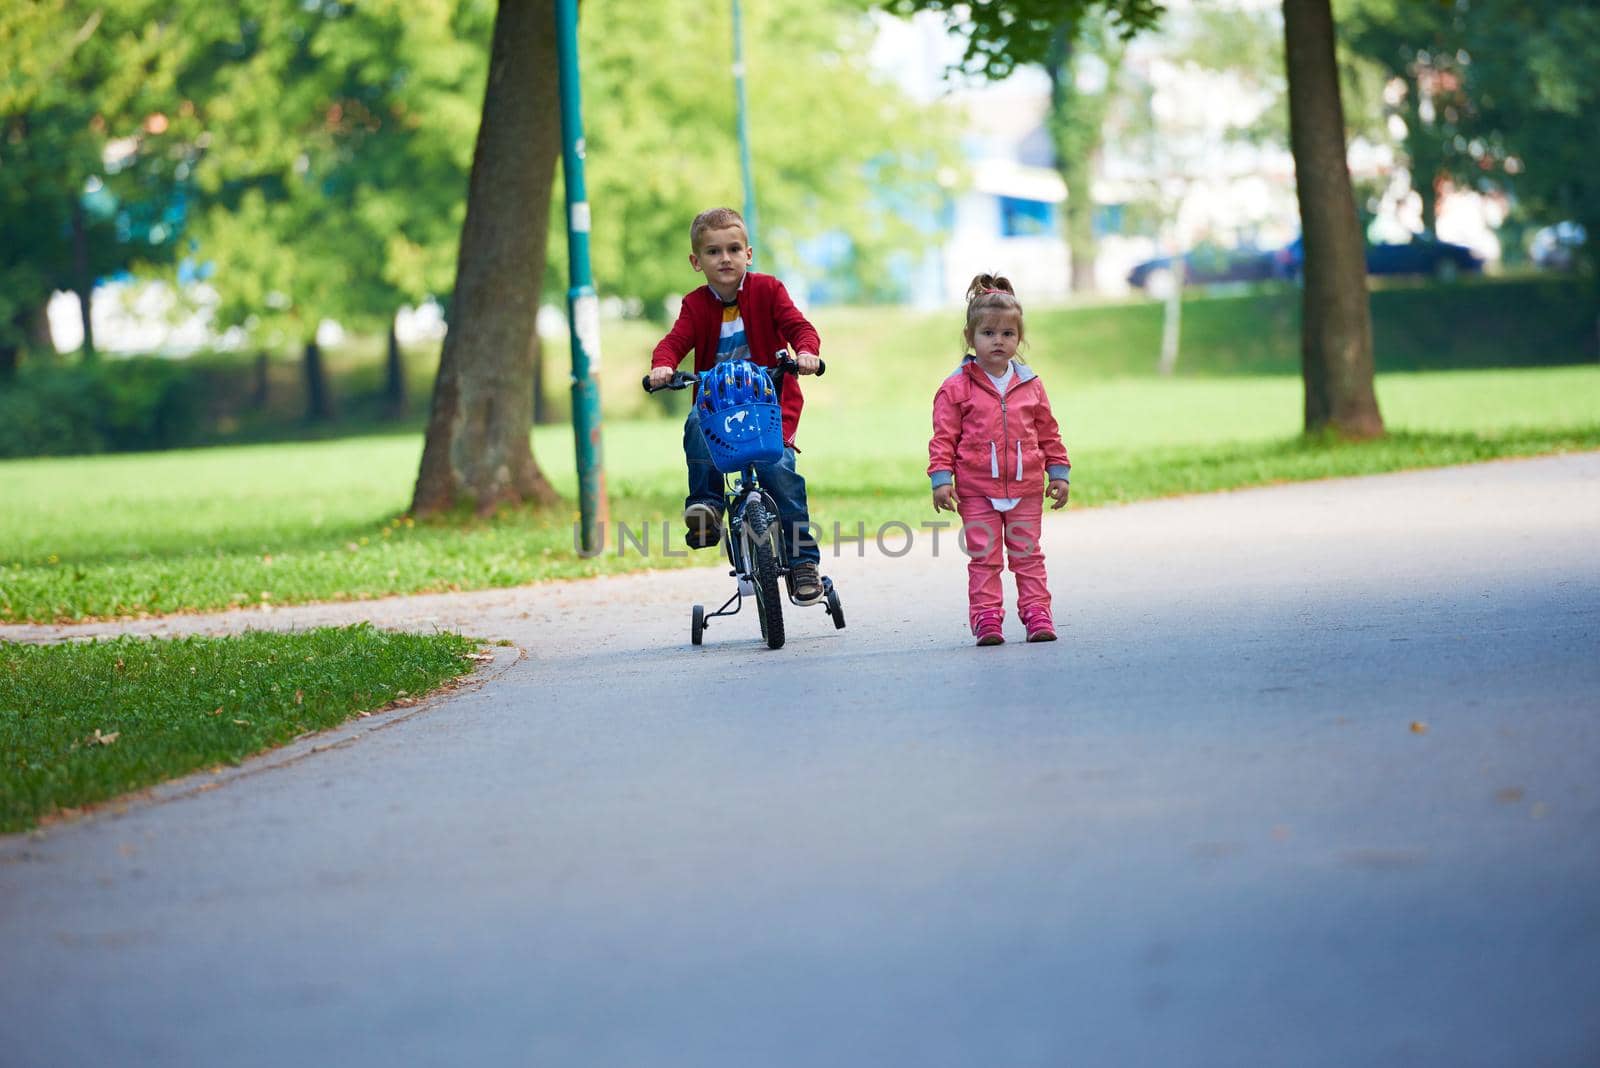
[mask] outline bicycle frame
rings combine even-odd
[[[732,570],[730,574],[740,580],[734,594],[715,612],[707,613],[705,618],[737,614],[749,587],[753,589],[754,580],[744,546],[745,530],[745,514],[752,502],[760,502],[768,519],[767,531],[771,532],[780,521],[776,502],[760,485],[759,478],[753,465],[748,465],[738,474],[738,480],[732,488],[725,485],[724,494],[728,520],[723,533],[723,548]],[[787,541],[779,530],[772,542],[780,576],[787,575],[790,570],[787,551]]]

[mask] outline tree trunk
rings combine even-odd
[[[1443,163],[1443,154],[1439,142],[1440,132],[1423,121],[1420,104],[1420,89],[1415,79],[1407,83],[1406,112],[1403,118],[1407,125],[1406,143],[1412,188],[1419,197],[1421,208],[1421,219],[1424,230],[1431,234],[1435,230],[1437,214],[1437,189],[1438,175]]]
[[[303,364],[306,389],[306,421],[312,423],[332,421],[334,413],[333,401],[325,366],[315,334],[305,342]]]
[[[1070,254],[1071,288],[1074,293],[1089,293],[1097,289],[1095,264],[1097,252],[1093,229],[1093,205],[1089,195],[1092,157],[1080,157],[1065,162],[1060,171],[1068,189],[1064,210],[1065,235]]]
[[[544,382],[543,364],[544,348],[542,338],[536,328],[531,335],[530,349],[531,355],[533,383],[533,424],[538,425],[547,425],[555,421],[549,404]]]
[[[1349,439],[1381,437],[1384,429],[1375,394],[1371,323],[1362,240],[1346,158],[1343,115],[1334,52],[1334,30],[1329,0],[1283,0],[1291,135],[1303,236],[1304,264],[1302,363],[1305,394],[1304,422],[1307,433],[1329,430]]]
[[[1096,288],[1095,275],[1096,248],[1093,231],[1093,205],[1090,189],[1092,163],[1099,150],[1103,103],[1075,91],[1072,63],[1074,24],[1068,24],[1057,28],[1045,67],[1051,84],[1050,112],[1048,122],[1058,170],[1068,192],[1062,208],[1062,235],[1069,250],[1070,288],[1075,293],[1091,292]]]
[[[270,394],[270,361],[268,355],[264,350],[257,354],[254,364],[254,378],[251,399],[251,406],[253,410],[259,411],[264,410],[268,402]]]
[[[49,301],[47,297],[39,303],[28,317],[27,324],[27,346],[35,356],[53,356],[55,352],[54,340],[48,312]]]
[[[392,318],[388,328],[385,379],[385,413],[391,418],[401,418],[407,413],[408,401],[403,357],[398,341]]]
[[[30,352],[34,357],[54,355],[54,350],[48,315],[47,297],[31,310],[19,310],[13,317],[11,324],[10,340],[0,342],[0,382],[14,379],[25,352]]]
[[[73,195],[71,222],[72,277],[79,302],[83,334],[81,352],[84,359],[91,360],[97,357],[92,325],[93,278],[89,261],[87,226],[80,197]]]
[[[553,0],[500,0],[494,29],[490,70],[474,155],[454,293],[411,511],[422,516],[468,502],[482,515],[503,504],[553,503],[558,497],[533,458],[530,439],[533,382],[530,352],[545,261],[550,198],[560,143],[557,60]]]

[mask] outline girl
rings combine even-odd
[[[978,646],[1003,644],[1002,549],[1016,580],[1018,609],[1029,642],[1056,640],[1041,542],[1042,486],[1057,510],[1068,502],[1070,462],[1040,378],[1014,355],[1024,338],[1023,312],[1008,279],[981,273],[970,284],[964,336],[969,352],[934,397],[929,467],[934,509],[960,512],[969,560],[969,622]]]

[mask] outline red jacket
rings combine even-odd
[[[787,345],[798,351],[820,354],[820,340],[816,331],[792,302],[784,285],[774,276],[750,271],[745,276],[738,300],[752,361],[762,366],[775,366],[775,355]],[[708,284],[686,294],[674,327],[654,349],[651,366],[676,368],[691,348],[695,352],[694,368],[698,373],[714,366],[722,319],[722,302]],[[782,430],[786,443],[793,443],[804,401],[797,377],[786,375],[781,388]]]
[[[934,399],[928,473],[934,488],[955,481],[958,493],[1006,499],[1042,493],[1048,479],[1069,479],[1070,462],[1041,380],[1027,365],[1012,363],[1016,374],[1003,398],[971,355],[942,383]]]

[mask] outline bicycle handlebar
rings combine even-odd
[[[648,394],[664,390],[681,390],[699,382],[699,373],[675,371],[672,377],[667,383],[657,387],[651,387],[649,374],[642,379],[643,388]],[[798,374],[798,360],[785,351],[776,357],[776,366],[770,369],[775,389],[778,385],[784,373]],[[815,375],[820,378],[825,372],[825,362],[818,356]]]

